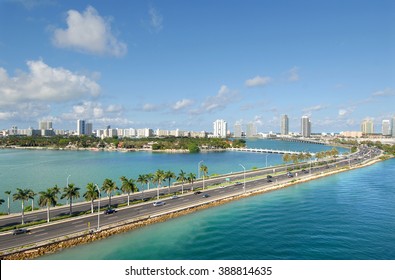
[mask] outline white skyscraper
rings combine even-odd
[[[241,138],[242,136],[242,126],[240,122],[236,122],[236,124],[234,126],[234,137],[237,138]]]
[[[289,133],[289,119],[287,115],[282,115],[281,120],[281,135],[288,135]]]
[[[363,134],[373,134],[374,132],[374,125],[373,120],[368,119],[364,120],[361,124],[361,130]]]
[[[246,135],[247,138],[253,137],[257,135],[257,130],[255,124],[252,122],[247,124]]]
[[[214,131],[213,133],[214,137],[225,138],[226,138],[227,134],[227,123],[223,120],[216,120],[213,124]]]
[[[303,137],[310,137],[311,135],[311,122],[308,116],[303,116],[301,120],[301,133]]]
[[[391,124],[390,120],[383,120],[382,123],[382,135],[385,136],[391,136]]]
[[[395,137],[395,117],[392,118],[392,123],[391,127],[392,137]]]

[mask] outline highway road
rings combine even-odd
[[[359,164],[381,154],[380,150],[368,148],[363,148],[348,158],[340,159],[336,162],[328,165],[316,166],[303,172],[299,170],[293,173],[294,177],[290,178],[284,172],[271,178],[271,182],[264,176],[259,180],[248,181],[249,177],[272,174],[273,168],[250,172],[246,172],[246,182],[244,191],[243,172],[236,174],[230,174],[205,181],[205,186],[223,183],[226,178],[230,178],[234,184],[223,188],[219,187],[202,190],[200,194],[190,191],[180,195],[175,199],[168,198],[159,200],[165,202],[165,205],[159,206],[153,206],[153,201],[143,202],[132,206],[119,208],[115,214],[104,215],[102,210],[100,213],[100,227],[121,223],[133,219],[141,219],[145,217],[159,215],[165,212],[169,212],[191,207],[208,202],[213,201],[247,192],[257,188],[268,188],[283,183],[315,174],[329,171],[337,167]],[[12,231],[6,232],[0,234],[0,253],[3,254],[7,250],[50,240],[88,231],[88,224],[92,230],[97,228],[98,220],[97,211],[94,214],[84,215],[77,217],[49,223],[34,227],[28,227],[29,233],[17,235],[12,235]],[[42,219],[46,220],[46,210],[34,212],[25,216],[25,221],[32,221]],[[14,215],[11,217],[3,217],[0,221],[1,226],[13,224],[20,224],[21,219],[20,215]],[[131,199],[138,200],[145,198],[149,198],[156,197],[157,190],[155,189],[142,193],[132,194]],[[90,210],[90,202],[86,203],[80,203],[73,205],[73,211],[83,211]],[[68,213],[70,207],[66,206],[59,209],[51,209],[51,216],[56,215],[63,215]],[[111,199],[113,204],[123,203],[127,200],[127,196],[116,196]],[[175,192],[182,189],[180,184],[171,188],[171,192]],[[203,182],[194,183],[194,189],[202,187]],[[101,206],[105,206],[109,199],[103,198],[101,201]],[[275,167],[275,171],[278,172],[289,167]],[[189,184],[184,184],[184,190],[189,190],[192,186]],[[160,192],[166,194],[168,191],[168,187],[160,189]],[[203,197],[206,193],[209,197]],[[239,184],[235,184],[238,180]]]

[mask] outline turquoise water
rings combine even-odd
[[[158,169],[169,170],[177,174],[182,170],[186,172],[198,174],[198,164],[202,159],[208,167],[209,174],[219,174],[242,171],[239,164],[243,164],[247,169],[266,166],[266,157],[268,166],[282,164],[282,156],[273,154],[268,155],[257,153],[227,152],[190,154],[170,154],[143,152],[130,152],[126,153],[118,152],[67,151],[36,150],[0,150],[0,198],[7,199],[3,191],[10,190],[14,193],[17,188],[30,188],[37,193],[55,185],[62,187],[66,186],[68,176],[70,182],[81,188],[81,198],[86,186],[89,182],[96,183],[100,186],[106,177],[114,180],[119,187],[121,183],[119,177],[123,176],[136,179],[140,174],[153,173]],[[329,146],[295,143],[269,140],[256,140],[247,142],[248,147],[274,148],[290,150],[315,152],[330,149]],[[20,201],[11,202],[11,212],[20,211]],[[7,202],[0,206],[0,212],[7,212]],[[64,203],[67,201],[59,201]]]
[[[57,254],[46,256],[40,259],[103,259],[107,260],[138,259],[206,259],[210,260],[217,259],[332,259],[395,259],[395,160],[389,160],[365,168],[343,173],[265,194],[241,200],[171,220],[165,223],[156,224],[90,244],[65,250]]]

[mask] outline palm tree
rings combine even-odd
[[[30,189],[23,189],[17,188],[17,193],[13,194],[13,200],[21,200],[22,204],[22,226],[24,223],[24,201],[28,201],[31,197],[30,196]]]
[[[182,195],[183,193],[184,182],[187,180],[186,174],[183,170],[180,170],[180,172],[176,180],[177,180],[177,181],[182,183]]]
[[[4,199],[0,199],[0,205],[1,205],[6,201]]]
[[[135,182],[132,178],[128,180],[125,176],[123,176],[120,178],[122,182],[121,188],[122,192],[127,193],[128,195],[128,207],[130,204],[130,192],[134,193],[134,192],[139,190],[137,188]]]
[[[47,206],[47,223],[51,222],[50,221],[50,206],[55,206],[57,202],[58,197],[57,196],[57,190],[53,188],[49,188],[45,191],[43,191],[39,192],[39,200],[38,202],[41,207]]]
[[[150,183],[153,182],[154,176],[154,174],[150,173],[149,173],[145,175],[147,180],[148,180],[148,191],[150,188]]]
[[[188,182],[192,184],[191,190],[193,191],[193,185],[195,178],[196,180],[196,175],[193,173],[189,173],[187,178]]]
[[[61,194],[61,190],[57,185],[56,183],[55,186],[52,188],[56,195],[57,195]]]
[[[204,184],[204,182],[205,176],[206,176],[208,172],[208,168],[207,166],[202,164],[200,167],[200,170],[203,174],[203,191],[205,186]]]
[[[140,183],[141,186],[144,191],[143,185],[148,184],[149,180],[148,181],[147,175],[141,174],[138,177],[137,182]]]
[[[99,193],[98,189],[94,183],[88,183],[86,186],[86,190],[87,190],[83,195],[86,201],[90,201],[91,203],[91,213],[93,213],[94,212],[93,205],[94,200],[98,198],[99,197]]]
[[[38,194],[36,193],[32,190],[30,190],[30,197],[32,200],[32,202],[31,211],[35,210],[34,209],[34,196],[35,196]]]
[[[159,168],[154,175],[153,180],[155,182],[158,184],[157,187],[157,199],[159,199],[159,189],[161,185],[162,181],[164,181],[165,177],[165,174],[163,170],[159,170]]]
[[[170,193],[170,183],[171,179],[177,178],[176,177],[175,173],[174,173],[171,171],[167,171],[166,173],[165,171],[164,178],[166,180],[168,180],[168,193]]]
[[[119,189],[116,185],[116,183],[110,179],[106,178],[103,183],[101,190],[105,191],[107,194],[109,198],[109,203],[108,207],[110,208],[111,206],[111,202],[112,192]]]
[[[291,159],[290,154],[284,154],[283,156],[283,160],[285,163],[289,163],[287,162],[291,161]]]
[[[70,206],[70,216],[72,213],[72,201],[74,198],[78,198],[80,197],[80,193],[79,192],[80,188],[76,187],[75,186],[72,182],[71,184],[67,184],[69,185],[63,189],[63,193],[61,197],[61,199],[65,198],[69,200]]]
[[[10,213],[10,197],[11,191],[5,191],[5,193],[7,196],[7,212],[9,216]]]

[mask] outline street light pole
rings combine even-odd
[[[238,164],[243,168],[244,172],[244,184],[243,188],[244,190],[244,194],[246,191],[246,184],[245,171],[246,171],[245,167],[241,164]]]
[[[97,184],[94,185],[97,187],[99,196],[98,201],[98,218],[97,231],[101,230],[100,229],[100,197],[101,199],[100,194],[100,190]]]
[[[201,160],[198,164],[198,180],[200,177],[200,164],[205,161]]]

